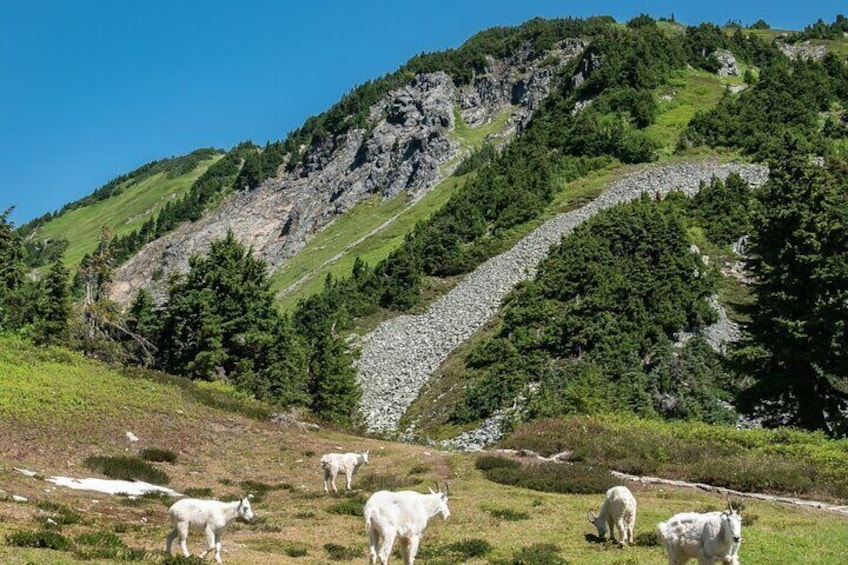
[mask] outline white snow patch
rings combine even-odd
[[[54,484],[77,490],[83,490],[94,491],[109,494],[122,494],[130,496],[139,496],[149,492],[161,492],[175,497],[183,495],[171,489],[142,481],[132,481],[91,478],[77,479],[68,477],[57,476],[44,479]]]
[[[149,492],[161,492],[176,497],[184,495],[169,488],[141,481],[131,481],[93,478],[77,479],[59,476],[45,478],[45,480],[54,484],[76,490],[83,490],[94,491],[109,494],[123,494],[129,496],[139,496]],[[22,468],[14,467],[15,471],[29,477],[35,477],[38,473]]]

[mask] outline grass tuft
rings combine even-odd
[[[85,459],[84,463],[89,469],[99,472],[108,477],[119,480],[136,480],[145,481],[153,484],[166,485],[170,483],[170,477],[164,472],[154,467],[149,463],[137,457],[125,456],[92,456]]]
[[[361,495],[356,495],[356,496],[344,499],[327,508],[327,512],[335,514],[347,515],[360,517],[363,516],[364,508],[366,501]]]
[[[323,547],[328,554],[330,559],[336,561],[351,560],[360,557],[362,554],[361,550],[355,548],[351,548],[332,543],[326,543]]]
[[[47,530],[42,530],[38,531],[16,531],[6,536],[6,544],[10,546],[19,547],[48,549],[60,551],[68,551],[71,547],[71,542],[64,536],[58,532]]]
[[[177,454],[169,450],[156,448],[145,448],[140,453],[140,458],[145,461],[152,462],[166,462],[172,464],[176,463],[177,459]]]

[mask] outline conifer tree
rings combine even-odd
[[[44,299],[37,326],[37,340],[44,343],[64,343],[68,336],[68,324],[71,311],[71,305],[69,281],[69,272],[60,259],[54,262],[44,282]]]
[[[769,182],[756,193],[757,207],[754,213],[749,265],[756,281],[752,289],[757,299],[751,311],[751,321],[746,327],[749,338],[740,356],[754,379],[754,385],[743,394],[744,407],[773,424],[788,424],[835,433],[845,433],[844,412],[848,407],[848,167],[845,163],[833,161],[822,167],[812,164],[807,155],[790,144],[781,159],[772,163]]]

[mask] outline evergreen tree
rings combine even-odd
[[[69,272],[60,259],[53,264],[44,282],[44,296],[43,307],[40,312],[36,330],[36,340],[43,343],[65,343],[68,337],[69,319],[71,312],[71,303],[69,281]]]
[[[20,314],[22,307],[22,288],[25,282],[24,249],[20,236],[15,230],[8,218],[13,208],[9,208],[0,214],[0,330],[16,329],[20,323]]]
[[[769,182],[756,193],[757,207],[753,219],[749,266],[755,278],[753,289],[756,300],[751,311],[751,321],[746,327],[749,339],[740,355],[754,379],[754,385],[743,394],[744,407],[773,424],[785,423],[832,433],[845,433],[844,412],[848,406],[848,170],[845,163],[831,161],[826,168],[813,165],[797,146],[789,145],[781,159],[772,162]]]
[[[307,352],[304,340],[294,333],[291,322],[276,312],[265,261],[253,257],[252,252],[237,241],[233,233],[229,231],[225,238],[212,243],[208,256],[191,258],[189,275],[172,285],[162,314],[163,328],[159,336],[158,364],[166,370],[200,379],[225,378],[257,397],[284,405],[307,402]]]

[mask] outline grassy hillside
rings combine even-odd
[[[38,228],[34,236],[43,239],[65,238],[69,244],[64,256],[65,265],[77,265],[84,255],[94,250],[98,244],[103,226],[108,224],[114,235],[122,235],[139,229],[144,222],[151,218],[155,218],[157,213],[168,201],[182,196],[208,167],[224,156],[218,155],[202,162],[190,172],[172,177],[164,173],[158,173],[139,182],[127,181],[118,195],[64,213]]]
[[[0,563],[20,564],[126,563],[115,556],[83,561],[93,553],[90,534],[111,535],[131,549],[148,551],[145,563],[160,562],[168,528],[165,510],[170,501],[148,496],[137,499],[62,489],[12,471],[15,466],[49,475],[99,476],[81,463],[90,455],[133,455],[143,448],[169,449],[177,455],[174,463],[153,463],[170,477],[171,488],[201,496],[230,497],[250,490],[259,496],[253,506],[259,518],[254,524],[233,524],[224,537],[225,562],[232,564],[325,564],[333,562],[365,562],[367,542],[360,513],[363,499],[380,488],[409,488],[423,492],[435,481],[450,481],[452,514],[447,523],[434,518],[422,544],[420,564],[550,563],[554,554],[572,563],[658,565],[667,562],[660,548],[649,544],[654,524],[680,510],[704,510],[722,505],[720,497],[689,490],[630,485],[640,503],[636,532],[639,545],[622,550],[595,540],[585,510],[599,506],[601,495],[552,494],[492,483],[475,467],[476,455],[441,452],[423,447],[354,437],[327,429],[315,431],[281,427],[244,414],[257,411],[254,403],[236,400],[219,386],[193,386],[165,376],[128,377],[61,349],[36,350],[17,341],[1,340],[0,347],[0,413],[4,429],[0,449]],[[741,556],[748,563],[799,562],[829,564],[844,563],[848,549],[848,521],[840,516],[746,500],[744,514],[748,516]],[[320,454],[337,450],[371,449],[372,459],[353,480],[360,493],[327,497],[321,491]],[[66,523],[51,529],[72,542],[72,548],[64,551],[17,547],[7,544],[17,532],[40,532],[47,516]],[[516,553],[541,543],[554,543],[555,551],[535,560],[516,561]],[[189,549],[199,549],[202,535],[190,535]],[[487,543],[491,549],[483,555],[464,558]],[[131,445],[123,435],[132,430],[141,440]],[[28,502],[12,502],[11,495],[25,496]]]

